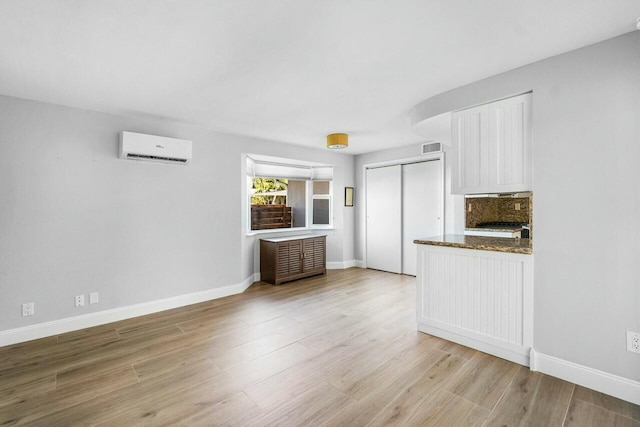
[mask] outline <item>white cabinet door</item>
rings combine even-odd
[[[402,273],[416,276],[416,266],[417,256],[416,245],[412,242],[417,239],[430,237],[442,234],[443,230],[442,226],[441,209],[443,189],[442,176],[442,160],[438,160],[402,165]]]
[[[397,273],[401,273],[402,238],[401,231],[401,165],[366,169],[366,207],[367,223],[366,262],[367,268],[375,269]]]
[[[452,172],[452,194],[500,193],[532,190],[531,116],[531,94],[525,94],[481,106],[452,113],[452,142],[454,149],[454,158]]]
[[[470,194],[487,192],[488,172],[487,166],[488,148],[488,106],[482,106],[452,113],[452,142],[454,150],[454,158],[452,170],[452,194]]]
[[[526,94],[489,104],[488,116],[489,124],[489,152],[488,156],[489,184],[490,192],[507,192],[531,190],[531,134],[530,130],[531,104],[531,94]]]

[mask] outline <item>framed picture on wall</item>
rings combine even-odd
[[[344,206],[349,207],[353,207],[353,202],[354,188],[352,187],[345,187],[345,199]]]

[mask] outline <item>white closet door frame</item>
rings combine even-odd
[[[388,166],[399,165],[432,160],[442,160],[441,174],[441,188],[442,186],[440,209],[440,216],[442,220],[440,224],[440,234],[444,234],[445,224],[445,202],[444,198],[445,194],[445,188],[446,184],[445,179],[446,174],[445,169],[445,152],[439,152],[408,158],[398,159],[364,164],[362,170],[363,194],[365,198],[363,205],[363,214],[361,217],[364,223],[363,243],[363,267],[367,269],[367,255],[366,251],[367,245],[367,226],[366,222],[367,217],[366,206],[366,179],[367,169]]]

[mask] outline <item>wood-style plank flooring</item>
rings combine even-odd
[[[257,283],[239,295],[7,347],[0,348],[0,425],[65,426],[69,425],[114,426],[145,425],[258,425],[298,426],[311,425],[353,426],[376,425],[475,426],[640,426],[640,407],[546,375],[528,371],[525,367],[416,331],[415,314],[415,278],[355,268],[278,286]]]

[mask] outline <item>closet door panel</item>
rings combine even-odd
[[[416,276],[417,252],[416,245],[412,242],[416,239],[431,237],[442,234],[442,228],[441,207],[443,190],[441,160],[431,161],[402,165],[402,273]]]
[[[402,205],[401,188],[402,182],[400,165],[370,169],[366,171],[366,207],[367,223],[366,263],[369,268],[398,273],[402,272],[402,258],[401,211]]]

